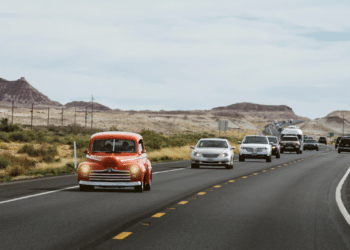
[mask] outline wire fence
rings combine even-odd
[[[20,124],[26,126],[30,126],[31,130],[35,126],[48,126],[52,125],[57,126],[64,126],[75,125],[86,128],[93,128],[94,123],[93,118],[94,113],[99,112],[99,111],[93,109],[93,104],[89,109],[87,106],[83,108],[76,108],[54,107],[49,106],[45,107],[42,105],[32,103],[29,107],[22,104],[17,104],[13,101],[11,105],[4,105],[0,106],[0,112],[1,118],[7,118],[9,123],[14,124]]]

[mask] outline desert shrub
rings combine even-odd
[[[56,161],[55,160],[51,155],[48,155],[44,156],[42,160],[47,163],[51,163]]]
[[[23,129],[17,124],[8,124],[8,119],[6,118],[2,118],[0,126],[0,131],[11,132],[18,131],[22,131]]]
[[[47,140],[45,135],[43,131],[39,131],[36,133],[36,137],[35,139],[39,142],[46,142]]]
[[[24,174],[25,170],[20,166],[16,165],[12,167],[7,171],[7,174],[12,177],[14,177]]]
[[[0,143],[0,149],[7,150],[9,150],[9,148],[7,144],[5,143]]]
[[[0,132],[0,140],[1,140],[5,142],[9,142],[9,134],[5,132]]]
[[[13,141],[17,141],[26,142],[30,141],[30,138],[28,137],[26,132],[24,131],[14,131],[16,132],[11,132],[9,135],[9,139]]]
[[[0,175],[0,181],[9,181],[13,178],[11,176],[5,175]]]
[[[41,157],[49,156],[53,157],[58,154],[57,147],[56,145],[53,145],[49,147],[47,147],[44,145],[39,148],[40,149],[35,149],[33,145],[26,144],[20,148],[17,153],[25,153],[29,155],[29,156],[36,157],[43,156]]]
[[[81,149],[83,148],[87,149],[89,146],[90,139],[82,138],[78,138],[76,141],[76,147],[77,149]],[[74,142],[73,145],[72,144],[71,148],[74,148]]]
[[[22,146],[17,152],[18,153],[25,153],[29,155],[30,156],[34,157],[38,157],[39,155],[39,151],[35,149],[33,145],[26,144]]]
[[[118,131],[117,126],[111,126],[110,129],[110,131]]]
[[[5,169],[7,166],[11,164],[11,162],[6,158],[0,157],[0,169]]]

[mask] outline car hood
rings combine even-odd
[[[218,154],[222,153],[229,150],[227,149],[229,148],[195,148],[194,151],[204,154]]]
[[[267,144],[241,144],[240,148],[241,147],[245,147],[256,148],[268,148],[271,146]]]

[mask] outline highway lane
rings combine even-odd
[[[339,155],[333,151],[318,156],[279,167],[271,168],[267,171],[232,179],[217,186],[204,189],[200,193],[183,200],[185,204],[175,204],[157,212],[165,214],[159,218],[148,217],[122,231],[133,233],[124,239],[120,240],[110,239],[95,248],[99,250],[106,249],[238,249],[333,249],[339,250],[350,249],[350,228],[341,215],[335,201],[335,190],[340,180],[349,167],[349,154]],[[315,154],[312,152],[307,152],[308,156]]]
[[[166,209],[179,201],[190,197],[200,191],[227,180],[237,178],[282,165],[286,164],[291,165],[296,161],[324,152],[328,149],[324,146],[321,151],[306,151],[302,155],[292,154],[283,154],[281,159],[273,159],[272,163],[267,163],[262,160],[248,160],[244,163],[236,162],[233,170],[207,167],[198,169],[189,169],[189,163],[179,163],[165,164],[161,167],[154,167],[155,171],[184,168],[182,170],[155,174],[151,192],[135,193],[129,189],[99,189],[93,192],[81,193],[77,188],[3,204],[0,204],[0,218],[1,222],[0,235],[0,249],[82,249],[101,246],[108,243],[110,238],[133,225],[149,217],[158,211]],[[316,158],[306,158],[303,162],[313,162]],[[6,196],[18,197],[15,193]],[[77,184],[73,175],[74,180],[73,186]],[[69,185],[68,181],[64,186]]]

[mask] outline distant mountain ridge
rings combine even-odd
[[[63,106],[66,108],[77,108],[81,110],[86,109],[86,108],[90,111],[92,107],[92,103],[90,102],[78,101],[74,101],[72,102],[67,103]],[[100,104],[96,102],[94,102],[93,105],[93,110],[98,111],[107,111],[111,110],[110,108],[104,105]]]
[[[21,76],[21,78],[15,81],[10,81],[0,78],[0,101],[7,101],[11,102],[14,101],[17,103],[25,104],[29,104],[33,103],[38,104],[54,106],[63,106],[59,102],[53,101],[39,91],[27,82],[25,78]]]

